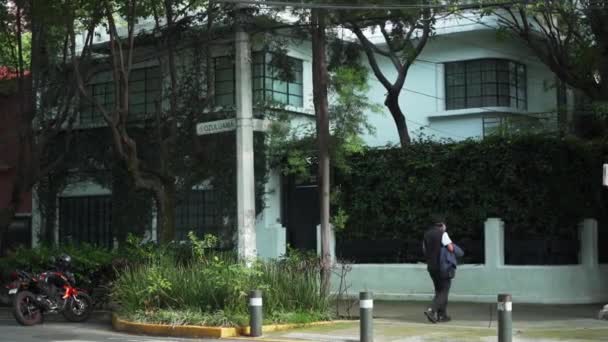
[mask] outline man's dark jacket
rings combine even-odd
[[[441,248],[440,263],[440,273],[442,278],[450,278],[448,279],[454,278],[457,266],[457,257],[460,257],[464,256],[464,251],[460,247],[453,243],[454,253],[450,252],[446,246]]]

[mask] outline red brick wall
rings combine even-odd
[[[17,120],[19,113],[19,97],[17,93],[6,93],[0,92],[0,208],[6,207],[10,200],[16,170],[15,167],[19,151],[17,133]],[[23,194],[21,203],[18,212],[21,213],[31,213],[31,193],[29,192]],[[13,79],[11,80],[0,80],[5,85],[2,89],[16,89],[6,83],[17,81]]]

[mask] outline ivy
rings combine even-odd
[[[436,212],[446,215],[450,231],[461,239],[466,238],[477,240],[483,235],[483,222],[490,217],[500,217],[506,222],[507,235],[514,238],[552,237],[576,238],[577,226],[583,218],[592,217],[600,220],[604,218],[608,202],[608,197],[601,183],[601,166],[608,151],[602,142],[588,142],[567,138],[551,138],[539,136],[521,136],[506,138],[495,137],[479,141],[470,140],[445,144],[429,141],[423,141],[401,149],[368,150],[351,158],[350,172],[339,175],[337,182],[341,190],[336,204],[343,229],[337,231],[340,236],[347,239],[418,239],[429,224],[429,217]]]

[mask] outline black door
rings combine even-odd
[[[307,182],[296,181],[293,177],[288,177],[285,182],[284,213],[285,223],[287,231],[287,242],[291,248],[302,250],[316,251],[317,238],[316,237],[316,228],[320,222],[318,186],[311,181]]]

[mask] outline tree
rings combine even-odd
[[[432,32],[435,15],[435,11],[429,7],[422,6],[418,8],[404,10],[366,11],[356,10],[343,13],[337,17],[337,22],[344,25],[356,35],[367,58],[374,75],[387,91],[384,104],[389,110],[397,127],[400,143],[403,148],[411,142],[405,116],[398,101],[404,86],[407,75],[409,69],[426,45]],[[366,36],[365,30],[379,30],[382,34],[386,48],[381,47],[380,44],[374,43]],[[390,81],[389,71],[382,69],[379,60],[383,57],[388,58],[397,73],[394,81]]]
[[[330,160],[334,168],[347,169],[345,156],[362,148],[362,141],[359,135],[374,129],[367,124],[367,115],[376,108],[368,103],[366,94],[367,86],[366,70],[358,64],[359,51],[357,47],[338,38],[336,32],[327,24],[330,13],[322,9],[315,8],[309,9],[306,4],[300,9],[297,4],[293,11],[301,20],[296,24],[292,24],[291,30],[301,33],[302,39],[311,38],[312,47],[313,99],[315,111],[315,121],[313,130],[308,124],[293,126],[289,123],[291,116],[280,117],[279,125],[273,125],[269,137],[269,148],[271,164],[281,165],[283,173],[309,177],[309,164],[317,164],[317,183],[319,191],[321,234],[321,291],[325,294],[329,294],[331,269],[330,236],[330,220],[335,227],[343,223],[344,215],[332,219],[330,209],[331,195]]]
[[[6,206],[0,209],[0,246],[4,245],[9,224],[12,220],[23,195],[30,192],[36,183],[61,164],[70,148],[72,125],[76,114],[73,105],[76,89],[70,73],[65,69],[65,61],[70,53],[62,47],[67,36],[62,24],[58,21],[60,9],[57,3],[38,0],[21,0],[9,1],[5,0],[0,2],[0,61],[16,74],[16,91],[19,103],[18,113],[11,113],[15,119],[16,139],[9,142],[14,145],[16,159],[9,161],[14,174],[10,199]],[[2,138],[9,138],[10,134],[2,134]],[[56,154],[57,144],[62,146]]]
[[[541,61],[545,64],[565,83],[581,91],[597,104],[605,104],[608,100],[608,25],[608,5],[607,1],[580,0],[556,1],[552,0],[539,0],[494,7],[490,12],[497,16],[502,27],[523,40]]]
[[[81,56],[94,52],[104,54],[107,68],[111,71],[116,101],[111,108],[106,108],[96,101],[87,90],[87,75],[77,72],[78,86],[82,97],[94,106],[110,129],[115,156],[123,163],[136,188],[150,192],[156,205],[161,242],[173,241],[175,233],[175,209],[177,192],[192,186],[194,176],[198,174],[185,164],[193,164],[194,125],[199,110],[208,104],[209,98],[204,96],[204,81],[208,72],[201,67],[206,59],[205,54],[186,46],[187,42],[200,41],[200,32],[196,30],[212,11],[217,11],[219,7],[201,0],[183,1],[179,0],[147,1],[124,0],[119,2],[103,1],[89,11],[85,43]],[[142,59],[141,54],[152,54],[167,71],[168,86],[163,89],[163,96],[155,102],[156,109],[151,117],[145,117],[143,127],[133,123],[135,114],[131,112],[129,79],[134,64]],[[155,19],[154,34],[138,34],[135,28],[139,19],[150,16]],[[95,46],[92,38],[100,25],[107,28],[110,42]],[[189,64],[183,63],[181,70],[178,66],[178,59],[186,60],[185,53],[178,56],[177,51],[193,51]],[[76,26],[72,25],[70,29],[72,46],[75,46]],[[79,70],[80,58],[73,58],[74,69]],[[126,33],[121,35],[120,21],[125,23]],[[74,11],[71,18],[76,18]],[[188,34],[190,28],[193,32]]]

